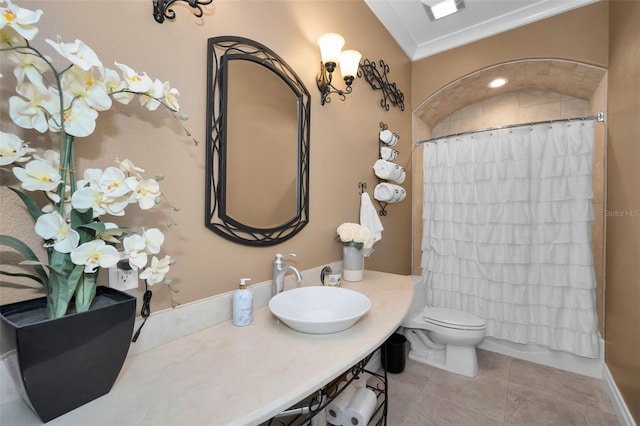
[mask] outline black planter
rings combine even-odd
[[[98,287],[96,297],[89,312],[71,314],[61,318],[51,320],[45,318],[46,297],[0,306],[0,335],[3,349],[9,350],[9,361],[14,381],[23,398],[44,423],[49,421],[109,392],[123,366],[130,344],[135,318],[136,301],[135,297],[108,287]]]

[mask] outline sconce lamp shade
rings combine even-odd
[[[344,50],[340,56],[340,67],[343,78],[348,79],[346,78],[350,77],[354,78],[357,74],[360,60],[362,56],[361,53],[355,50]]]
[[[336,64],[339,62],[341,50],[344,45],[345,41],[343,37],[338,34],[334,33],[328,33],[321,36],[318,41],[319,46],[321,51],[321,55],[323,64],[331,63]]]

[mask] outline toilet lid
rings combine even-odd
[[[428,307],[423,311],[423,316],[425,320],[444,327],[466,329],[476,329],[484,328],[486,325],[482,318],[466,312],[452,309],[436,307]]]

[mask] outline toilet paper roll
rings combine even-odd
[[[377,399],[375,393],[371,390],[367,388],[358,388],[349,405],[344,411],[345,421],[345,425],[363,426],[367,425],[374,413],[377,403]]]
[[[331,425],[341,425],[348,424],[347,419],[344,415],[344,413],[356,393],[356,388],[353,386],[347,386],[325,409],[327,420]],[[339,389],[346,385],[346,382],[341,382],[338,386]]]

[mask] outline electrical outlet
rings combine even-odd
[[[133,268],[130,266],[128,258],[123,258],[114,266],[109,269],[109,286],[115,289],[123,291],[130,290],[138,288],[138,272],[137,268]]]

